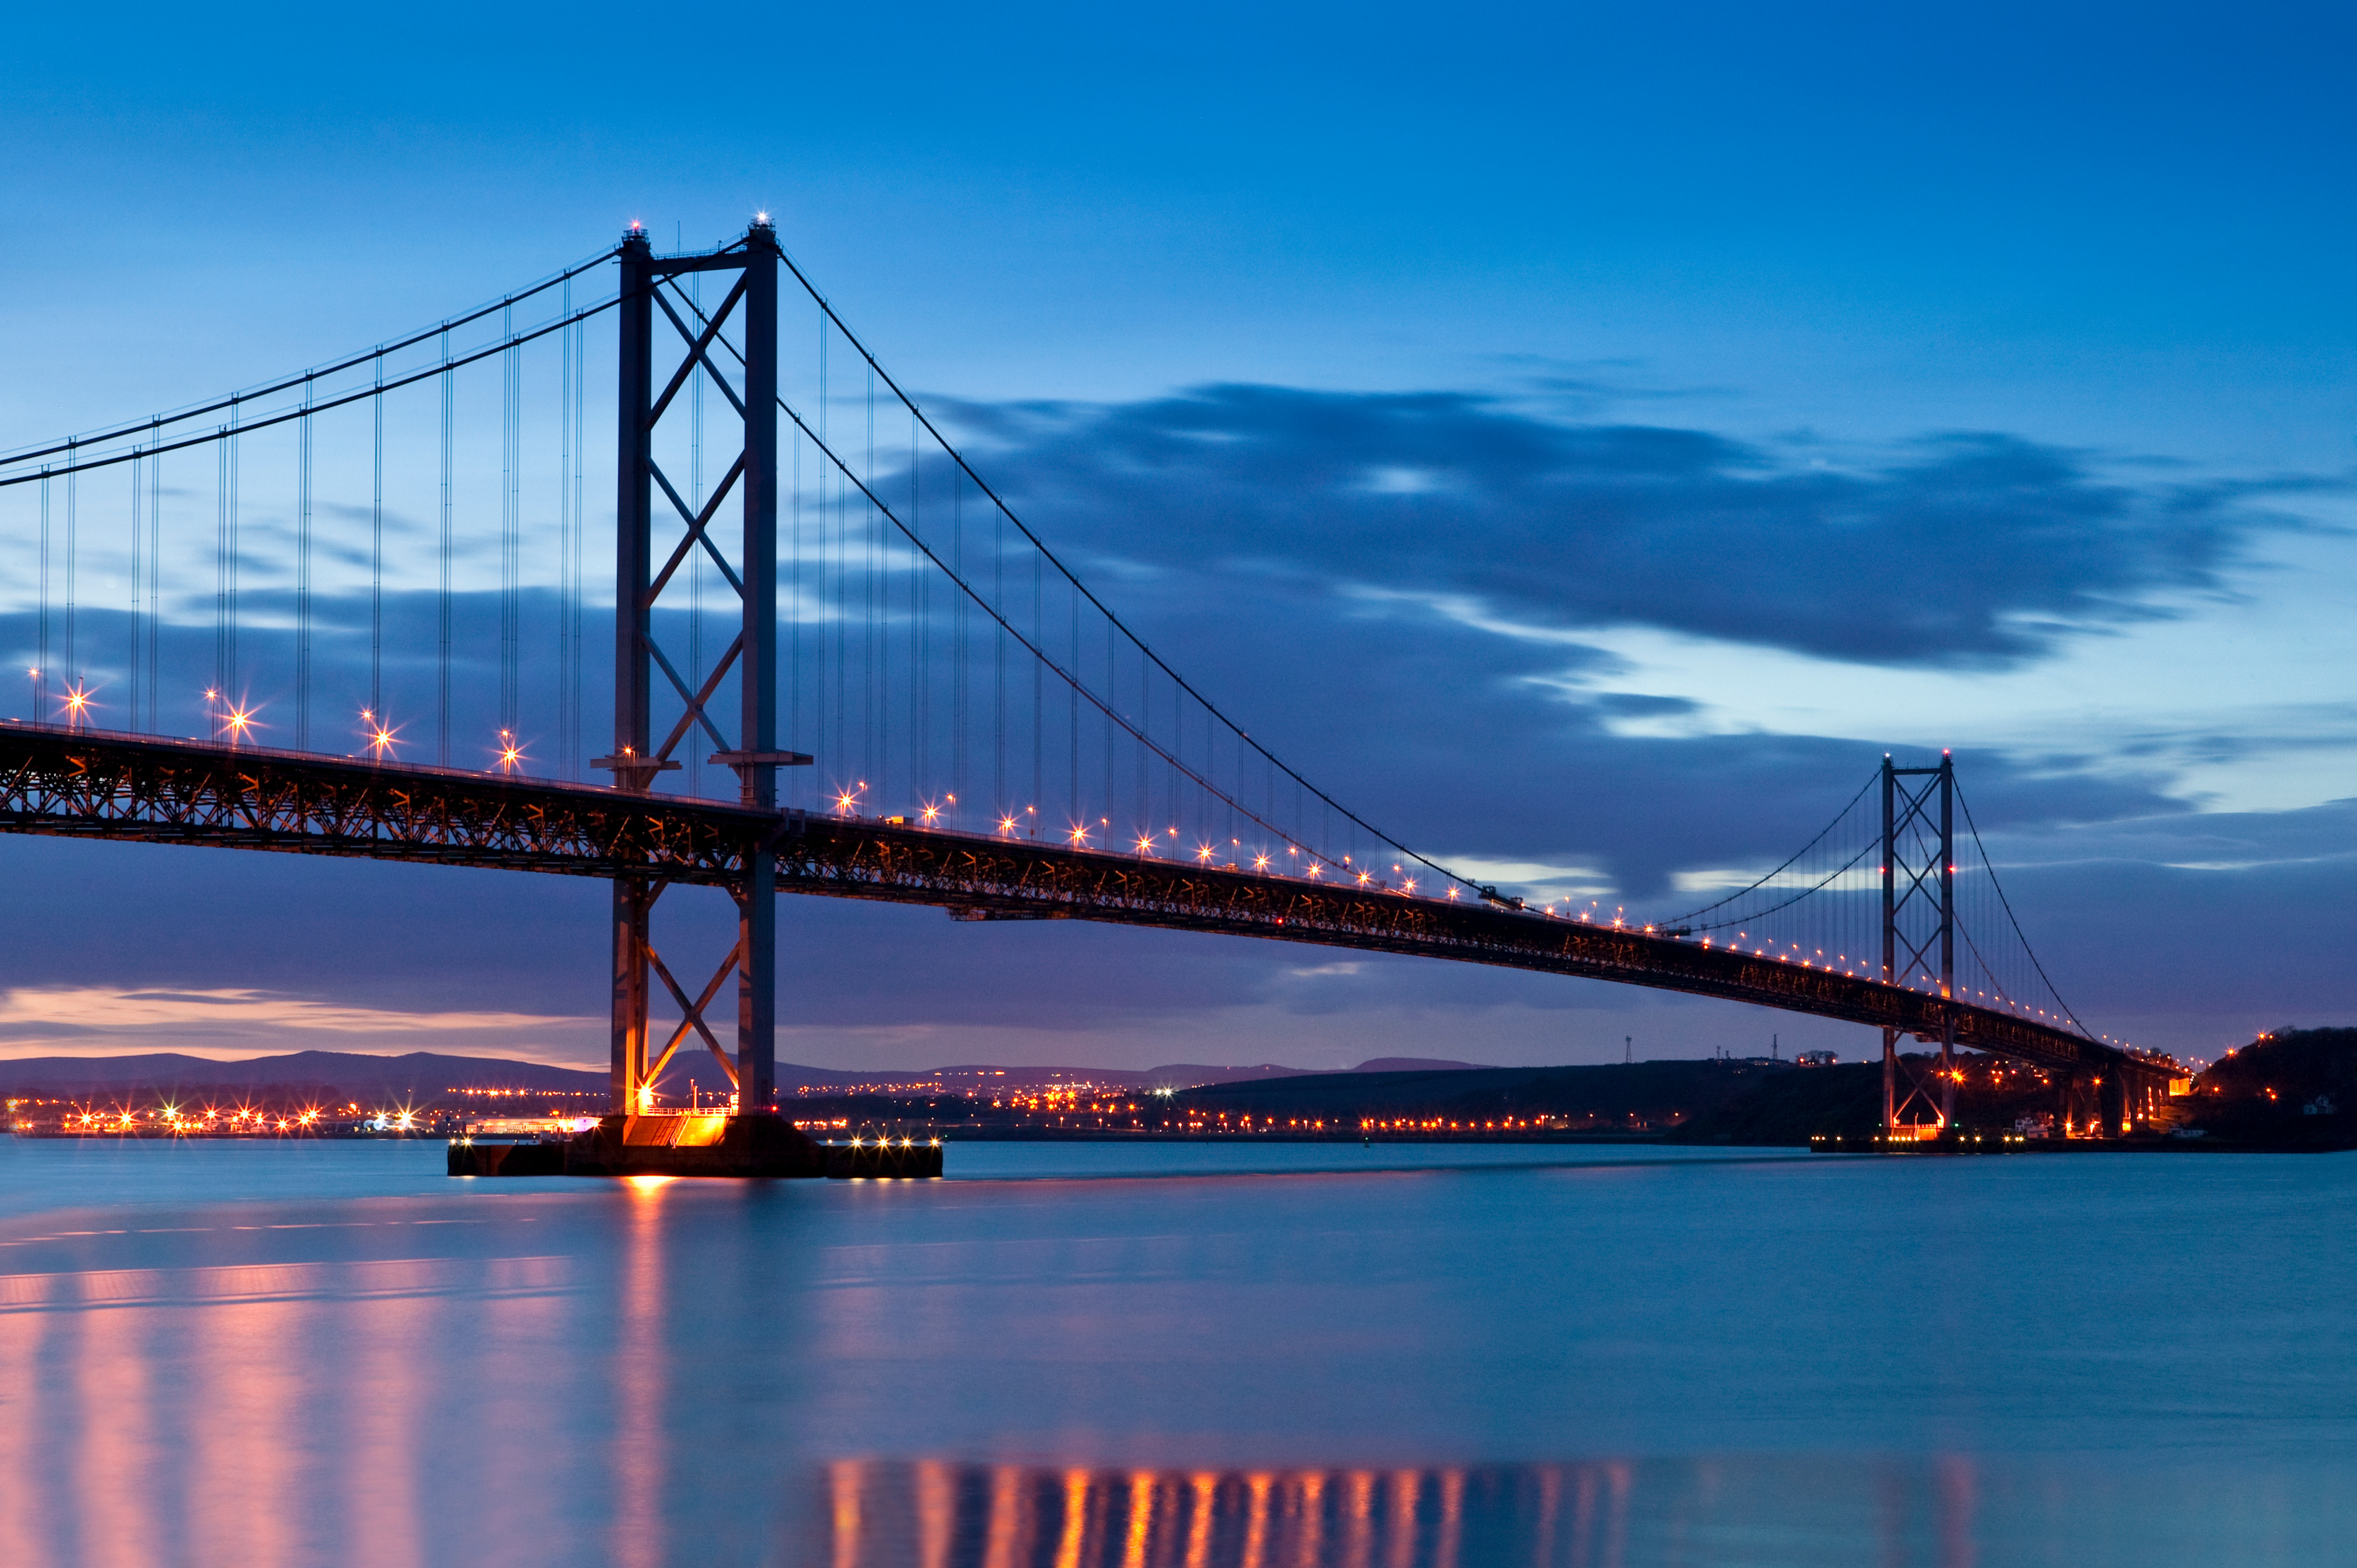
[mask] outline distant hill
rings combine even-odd
[[[50,1057],[0,1060],[0,1090],[13,1095],[40,1094],[78,1097],[149,1090],[262,1090],[371,1099],[421,1099],[456,1089],[499,1088],[595,1091],[606,1086],[606,1074],[512,1060],[419,1052],[397,1056],[307,1051],[232,1060],[218,1060],[174,1053],[96,1057]]]
[[[1361,1119],[1438,1120],[1471,1123],[1505,1119],[1563,1118],[1573,1130],[1598,1132],[1648,1130],[1678,1143],[1754,1145],[1798,1145],[1817,1133],[1867,1136],[1879,1125],[1879,1064],[1808,1068],[1773,1061],[1674,1058],[1627,1064],[1507,1069],[1429,1069],[1377,1072],[1377,1061],[1356,1072],[1210,1085],[1178,1095],[1178,1105],[1236,1117],[1317,1120],[1349,1127]]]
[[[2233,1050],[2196,1078],[2185,1111],[2192,1125],[2212,1141],[2225,1145],[2287,1149],[2343,1149],[2357,1145],[2357,1028],[2284,1028]]]
[[[2204,1098],[2303,1102],[2319,1094],[2357,1100],[2357,1028],[2285,1029],[2259,1036],[2248,1045],[2231,1050],[2197,1078],[2196,1093]]]

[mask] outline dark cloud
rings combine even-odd
[[[1137,403],[963,407],[963,419],[996,444],[988,462],[1040,524],[1108,559],[1302,574],[1325,583],[1475,597],[1500,613],[1560,628],[1641,625],[1850,660],[1900,666],[2004,666],[2040,657],[2068,633],[2160,616],[2166,596],[2218,591],[2254,532],[2284,521],[2263,510],[2267,487],[2121,481],[2099,477],[2087,455],[2004,435],[1928,436],[1867,467],[1794,467],[1769,450],[1701,430],[1548,421],[1491,396],[1463,392],[1357,393],[1220,384]]]

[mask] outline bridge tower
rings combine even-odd
[[[707,253],[658,256],[635,225],[620,245],[614,751],[594,761],[622,792],[647,794],[683,745],[714,744],[713,760],[737,771],[743,808],[767,815],[777,811],[776,767],[810,764],[811,757],[777,749],[778,315],[780,252],[772,227],[759,220],[739,241]],[[613,885],[610,1112],[627,1117],[651,1108],[655,1081],[691,1033],[717,1058],[735,1087],[739,1112],[758,1117],[772,1111],[776,973],[774,842],[754,826],[732,894],[738,913],[737,940],[698,993],[690,994],[649,940],[649,918],[664,884],[644,876],[619,876]],[[707,675],[693,687],[657,643],[652,610],[695,550],[705,552],[742,601],[741,628]],[[701,507],[692,507],[659,465],[654,438],[662,420],[687,402],[679,395],[700,371],[741,418],[742,448]],[[705,317],[674,281],[691,272],[735,274],[720,304]],[[660,982],[683,1015],[665,1044],[652,1043],[649,1026],[650,981]],[[733,974],[737,999],[733,1049],[725,1047],[705,1015]],[[657,674],[678,694],[683,714],[662,737],[652,733],[652,696]],[[733,491],[742,516],[736,564],[726,558],[712,527]],[[660,564],[653,559],[657,494],[685,531]],[[713,713],[711,703],[732,668],[738,681],[737,714]],[[657,346],[678,339],[676,361]]]
[[[1886,983],[1899,983],[1931,975],[1935,963],[1940,996],[1953,1000],[1954,916],[1953,757],[1944,751],[1937,767],[1900,768],[1887,754],[1882,767],[1882,977]],[[1883,1029],[1883,1126],[1886,1135],[1897,1130],[1910,1104],[1926,1091],[1921,1080],[1901,1081],[1910,1077],[1898,1054],[1900,1029]],[[1936,1113],[1943,1130],[1954,1122],[1954,1019],[1943,1011]]]

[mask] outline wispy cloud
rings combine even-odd
[[[210,1057],[242,1057],[264,1052],[314,1048],[346,1050],[447,1048],[574,1063],[584,1056],[580,1042],[597,1021],[586,1018],[490,1011],[413,1012],[341,1004],[251,989],[170,990],[66,986],[13,988],[0,993],[0,1056],[83,1055],[163,1049]]]

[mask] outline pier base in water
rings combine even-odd
[[[597,1127],[564,1141],[500,1143],[456,1140],[448,1146],[447,1170],[452,1176],[624,1176],[646,1175],[754,1178],[808,1177],[939,1177],[942,1173],[942,1150],[938,1144],[822,1145],[776,1115],[688,1114],[604,1117]]]
[[[818,1144],[777,1115],[689,1114],[606,1116],[596,1128],[576,1136],[565,1147],[565,1175],[581,1176],[667,1175],[752,1177],[814,1177],[825,1175],[824,1156]]]

